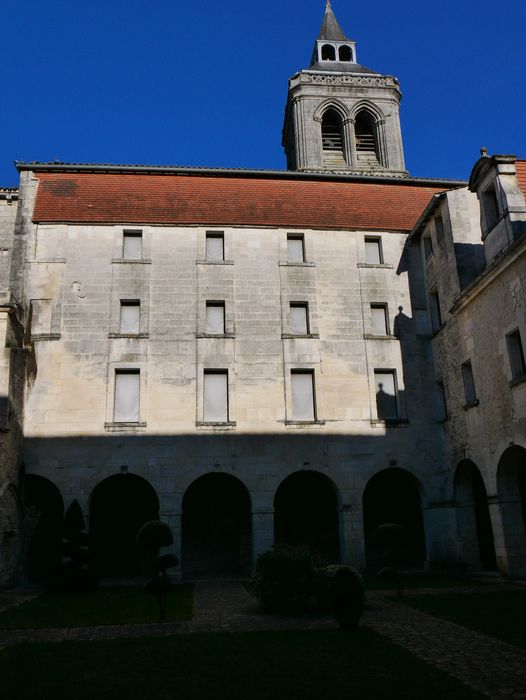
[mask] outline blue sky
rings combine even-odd
[[[93,0],[87,3],[76,0],[27,0],[13,4],[3,13],[0,52],[4,78],[0,111],[0,186],[16,185],[15,159],[268,168],[285,169],[280,135],[289,76],[307,66],[324,11],[325,0],[233,0],[221,3],[202,0]],[[399,77],[403,93],[402,127],[407,167],[414,176],[467,178],[483,144],[492,153],[514,153],[526,158],[524,125],[526,120],[526,53],[524,47],[526,4],[523,0],[443,0],[439,3],[377,0],[373,3],[333,0],[333,8],[346,34],[358,42],[358,61],[369,67]]]

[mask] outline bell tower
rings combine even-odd
[[[326,6],[321,29],[315,44],[310,66],[290,78],[283,133],[283,145],[287,158],[287,169],[306,172],[316,171],[383,176],[404,177],[408,175],[405,169],[399,112],[401,92],[396,78],[378,73],[358,63],[356,42],[346,37],[334,15],[330,0],[326,0]]]

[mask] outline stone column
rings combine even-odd
[[[526,536],[522,511],[522,501],[517,499],[509,500],[499,500],[497,496],[488,498],[490,514],[493,530],[498,570],[506,577],[523,577],[526,573]]]
[[[160,521],[167,524],[171,529],[173,536],[173,545],[169,549],[170,553],[173,553],[179,559],[180,565],[176,568],[169,570],[170,579],[180,579],[182,576],[182,540],[181,533],[182,513],[179,511],[172,511],[164,510],[160,512],[159,517]]]
[[[252,518],[252,568],[254,569],[256,560],[259,555],[272,547],[274,543],[274,507],[266,506],[253,507]]]

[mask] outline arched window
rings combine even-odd
[[[322,120],[322,146],[324,152],[339,152],[343,157],[343,142],[342,123],[339,114],[333,109],[329,109],[324,114]]]
[[[336,54],[334,46],[326,44],[322,46],[321,53],[322,61],[336,61]]]
[[[355,121],[355,132],[357,157],[359,161],[374,161],[379,162],[378,148],[376,126],[374,122],[374,118],[365,110],[358,114]]]
[[[339,49],[339,61],[344,62],[351,62],[352,60],[352,51],[350,47],[348,46],[341,46]]]

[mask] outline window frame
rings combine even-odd
[[[291,422],[296,423],[316,423],[320,422],[318,417],[317,398],[315,375],[315,370],[312,368],[292,368],[290,372],[291,402]],[[309,375],[311,379],[312,399],[312,418],[310,419],[300,418],[295,415],[294,410],[294,377],[300,375]]]
[[[526,378],[526,363],[524,351],[524,346],[522,342],[522,335],[518,326],[515,329],[506,334],[506,342],[511,375],[511,383],[519,382]]]
[[[140,368],[114,368],[114,375],[113,400],[112,422],[117,425],[139,425],[141,422],[141,372]],[[118,376],[131,375],[137,376],[138,386],[138,393],[137,416],[137,420],[118,420],[116,414],[117,401],[118,383]]]
[[[224,231],[205,231],[205,245],[204,258],[205,262],[218,264],[220,263],[224,263],[226,259],[225,254],[225,236]],[[220,239],[222,243],[222,257],[218,259],[215,259],[211,257],[208,257],[208,241],[214,239]]]
[[[486,229],[488,231],[492,230],[497,224],[501,218],[500,205],[497,190],[497,183],[492,180],[481,192]]]
[[[371,320],[371,327],[372,335],[375,335],[379,337],[390,336],[390,326],[389,319],[388,302],[370,302]],[[384,326],[384,333],[380,334],[376,333],[375,328],[373,322],[373,309],[379,310],[383,310]]]
[[[310,318],[309,307],[309,303],[305,301],[289,301],[289,317],[288,326],[290,335],[307,336],[311,334]],[[306,329],[304,333],[300,333],[292,329],[290,321],[290,312],[292,308],[301,308],[305,310],[305,327]]]
[[[383,265],[385,264],[383,251],[382,238],[379,236],[364,236],[365,262],[366,264],[371,265]],[[377,246],[378,254],[378,258],[379,262],[371,262],[368,260],[367,249],[368,251],[367,244],[373,243]]]
[[[220,337],[226,335],[226,315],[225,300],[207,300],[205,307],[205,335],[211,335]],[[208,323],[208,309],[213,307],[222,309],[222,329],[223,329],[220,333],[216,333],[209,330]]]
[[[230,392],[229,369],[223,369],[205,368],[203,371],[203,422],[209,424],[226,425],[231,423],[230,416],[231,407],[230,406]],[[222,420],[218,420],[207,416],[206,411],[206,376],[216,375],[224,376],[226,379],[226,419]]]
[[[429,312],[430,323],[433,334],[437,333],[444,325],[440,303],[440,296],[438,286],[436,285],[431,289],[429,290],[427,296],[428,296]],[[436,311],[436,317],[433,312]],[[437,322],[435,324],[435,317]]]
[[[144,260],[144,244],[143,229],[132,230],[134,229],[123,229],[122,244],[122,249],[121,253],[122,257],[122,260],[131,261],[140,261]],[[140,257],[128,257],[126,254],[126,240],[133,239],[140,239],[141,244],[140,247]]]
[[[467,360],[461,364],[461,372],[463,384],[465,401],[465,407],[477,406],[479,402],[477,396],[476,386],[474,378],[473,368],[471,360]]]
[[[401,409],[398,384],[397,379],[397,372],[396,368],[375,368],[373,369],[375,379],[374,384],[374,392],[376,407],[377,420],[386,422],[387,423],[398,423],[402,420],[401,413]],[[393,382],[395,405],[396,413],[396,417],[385,417],[379,415],[379,411],[377,393],[376,389],[379,384],[376,378],[377,375],[388,375],[392,376]]]
[[[141,304],[140,299],[120,299],[119,327],[119,335],[133,336],[137,336],[141,334]],[[130,307],[138,307],[138,329],[136,333],[127,332],[122,329],[122,308],[127,306]]]
[[[287,255],[286,259],[288,264],[304,264],[306,261],[305,236],[303,233],[298,234],[294,233],[287,233],[287,239],[286,237],[287,247]],[[301,251],[302,253],[301,260],[297,260],[291,259],[289,248],[289,241],[301,241]]]

